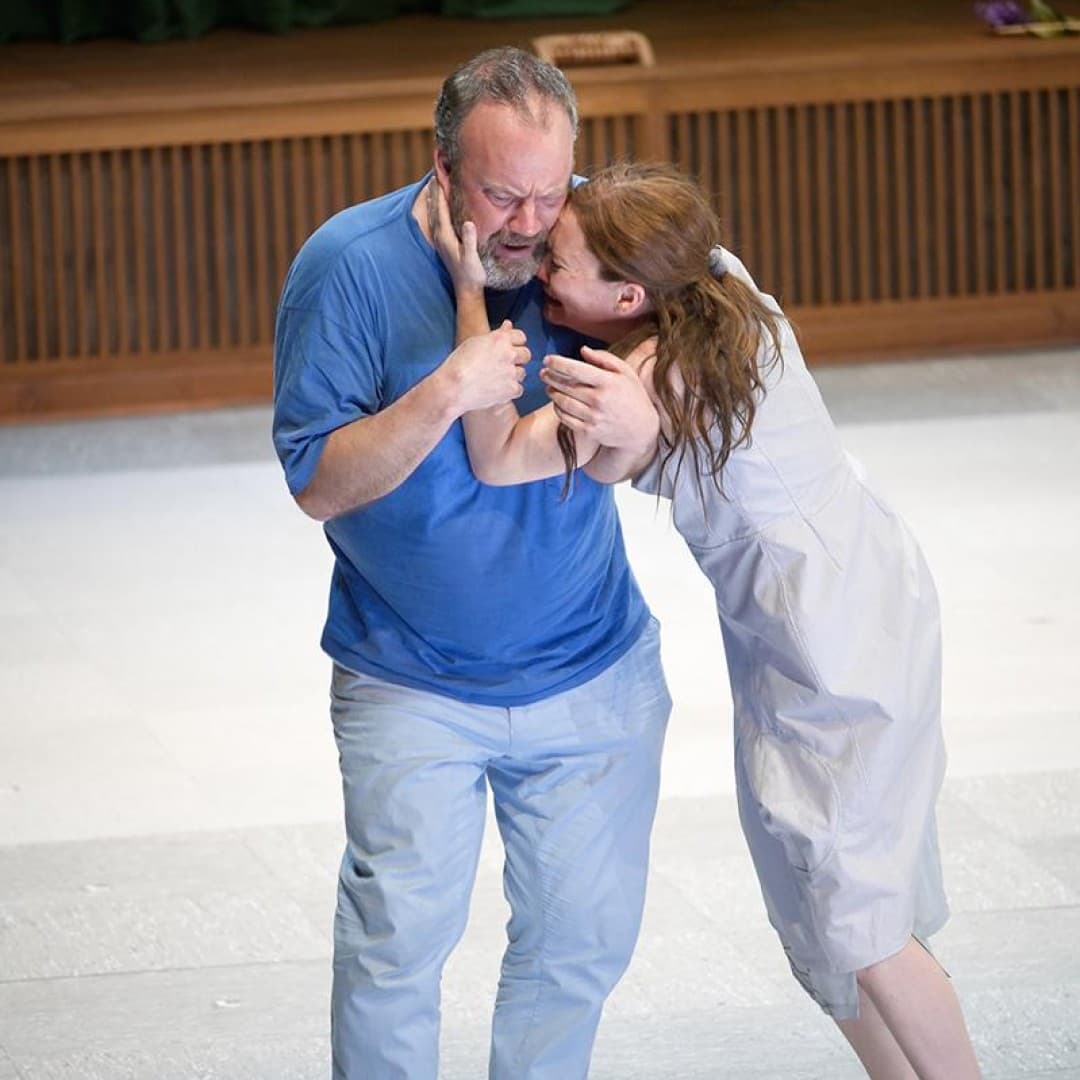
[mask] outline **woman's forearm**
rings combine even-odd
[[[614,484],[637,476],[651,461],[656,447],[651,447],[648,452],[642,453],[618,447],[600,447],[585,466],[585,472],[595,481],[606,484]]]
[[[525,483],[560,475],[565,472],[565,464],[557,437],[559,421],[553,407],[548,405],[524,416],[519,416],[515,407],[510,404],[467,414],[463,417],[470,462],[476,476],[484,483],[497,486]],[[596,452],[597,444],[578,435],[577,450],[579,463],[586,461]]]
[[[469,337],[486,333],[491,329],[487,314],[483,289],[467,289],[457,293],[456,330],[456,345]]]

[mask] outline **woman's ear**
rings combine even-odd
[[[620,286],[616,298],[616,311],[620,317],[632,317],[646,314],[650,312],[651,308],[646,291],[642,285],[634,282],[623,282]]]

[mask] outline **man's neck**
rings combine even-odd
[[[433,175],[420,190],[412,205],[410,212],[412,216],[417,223],[424,238],[434,248],[434,239],[432,234],[428,208],[428,202],[430,191],[430,187],[437,182]]]

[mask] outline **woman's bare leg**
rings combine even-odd
[[[837,1025],[855,1052],[871,1080],[918,1080],[917,1075],[871,1000],[860,986],[858,993],[859,999],[859,1015],[857,1019],[837,1020]]]
[[[920,1080],[978,1080],[981,1075],[958,1001],[947,976],[935,959],[913,938],[899,953],[858,973],[860,1003],[867,997],[874,1008],[877,1020],[887,1030],[909,1064],[912,1072],[875,1072],[844,1025],[861,1024],[863,1020],[842,1022],[841,1027],[874,1080],[915,1076]],[[880,1068],[891,1068],[887,1042],[882,1039],[874,1018],[868,1016],[866,1025],[854,1033],[870,1054],[881,1053]]]

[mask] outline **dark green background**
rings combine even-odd
[[[423,12],[462,17],[504,17],[610,13],[624,6],[627,0],[0,0],[0,42],[45,38],[69,43],[104,36],[132,38],[147,42],[196,37],[222,25],[241,26],[268,32],[281,32],[293,27],[308,27],[382,20],[401,14]]]

